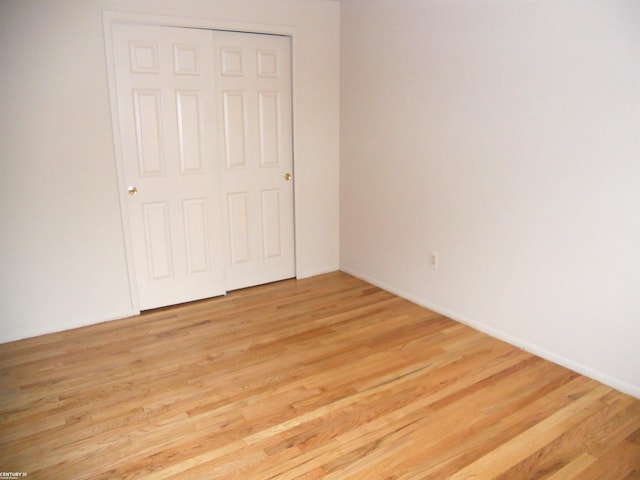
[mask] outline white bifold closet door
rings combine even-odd
[[[290,41],[288,37],[147,25],[114,24],[112,29],[119,126],[127,219],[139,306],[142,310],[220,295],[228,291],[295,276],[293,212]]]

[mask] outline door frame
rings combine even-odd
[[[290,37],[291,45],[292,144],[292,158],[294,177],[296,160],[295,147],[296,118],[295,111],[295,88],[294,81],[297,61],[294,48],[297,34],[295,26],[264,24],[211,19],[198,19],[185,17],[128,13],[124,12],[104,11],[103,16],[104,36],[114,149],[116,165],[118,198],[120,205],[121,219],[130,294],[130,314],[135,315],[140,314],[140,306],[136,283],[137,279],[133,258],[133,244],[131,236],[127,206],[127,193],[125,189],[124,158],[122,150],[121,135],[116,84],[116,69],[114,59],[112,25],[120,23],[214,30],[261,34],[272,34]],[[297,229],[298,221],[298,211],[295,207],[297,185],[294,180],[293,190],[294,216],[294,260],[297,279],[298,265],[298,248],[297,241],[299,237]]]

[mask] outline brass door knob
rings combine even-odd
[[[292,177],[291,173],[287,173],[284,175],[284,179],[287,181],[291,180],[292,178]]]
[[[127,192],[128,190],[129,195],[134,196],[135,196],[137,192],[137,188],[134,186],[129,186]]]

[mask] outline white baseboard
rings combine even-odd
[[[109,322],[131,317],[139,314],[139,311],[131,310],[124,310],[126,311],[116,313],[108,317],[95,320],[88,323],[82,322],[70,324],[66,324],[63,326],[58,325],[51,328],[41,328],[31,329],[16,335],[12,334],[4,335],[0,336],[0,344],[23,340],[77,329]]]
[[[301,272],[296,274],[296,279],[300,280],[302,279],[320,275],[339,271],[340,269],[337,267],[327,267],[329,268],[324,268],[308,271]]]
[[[472,319],[450,309],[411,294],[361,272],[343,265],[340,270],[389,292],[399,296],[419,305],[481,332],[564,367],[595,380],[634,397],[640,399],[640,387],[627,383],[600,371],[575,361],[539,346]]]

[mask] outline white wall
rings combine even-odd
[[[0,342],[51,332],[125,316],[132,310],[125,258],[111,124],[104,41],[103,10],[294,27],[294,112],[298,277],[338,269],[339,3],[327,0],[6,0],[0,1],[0,63],[2,67],[0,105]]]
[[[611,0],[580,2],[542,0],[534,2],[415,0],[342,0],[341,17],[341,268],[492,334],[640,397],[640,2]],[[441,263],[436,271],[428,268],[428,251],[438,251]]]

